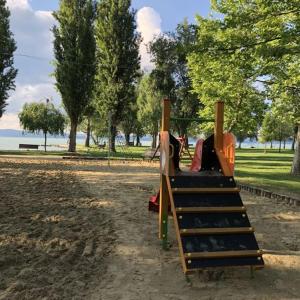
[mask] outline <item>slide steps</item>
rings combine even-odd
[[[247,215],[246,209],[243,204],[237,187],[233,177],[219,176],[179,176],[168,176],[168,185],[171,205],[183,268],[185,273],[188,273],[199,269],[213,267],[240,266],[251,266],[257,268],[263,267],[264,264],[262,256],[262,252],[259,248],[254,233],[254,229],[251,225]]]

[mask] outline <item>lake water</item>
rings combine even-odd
[[[39,150],[43,150],[44,139],[41,137],[29,137],[23,136],[25,137],[0,137],[0,150],[19,150],[19,144],[31,144],[40,145]],[[48,151],[65,151],[67,148],[68,137],[59,137],[57,138],[47,138]],[[247,141],[242,144],[242,148],[258,148],[262,149],[266,146],[255,141]],[[151,146],[151,139],[147,137],[141,140],[143,146]],[[84,144],[85,140],[81,138],[77,138],[77,144]],[[195,145],[196,140],[190,138],[189,143]],[[124,142],[124,140],[117,139],[116,144],[120,144]],[[273,145],[274,148],[278,148],[279,144],[280,143],[274,142]],[[286,148],[289,149],[292,147],[290,142],[286,144]],[[267,148],[270,148],[270,144],[267,144]]]

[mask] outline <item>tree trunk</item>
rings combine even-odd
[[[130,133],[125,133],[125,145],[128,146],[129,146],[130,140]]]
[[[300,123],[298,126],[296,141],[296,146],[292,168],[291,173],[293,175],[300,175]]]
[[[69,147],[68,151],[71,152],[76,152],[76,141],[77,127],[77,123],[71,120],[71,126],[69,138]]]
[[[87,121],[88,122],[87,125],[87,133],[85,143],[85,147],[89,148],[90,147],[90,143],[91,129],[91,125],[90,118],[88,118]]]
[[[157,133],[156,132],[152,134],[152,149],[156,149],[157,145]]]
[[[271,140],[270,148],[273,149],[273,142]]]
[[[110,152],[115,153],[116,153],[115,141],[116,137],[117,129],[116,131],[116,126],[112,125],[110,127],[109,147]]]
[[[240,139],[238,143],[239,143],[238,149],[241,149],[242,147],[242,141]]]
[[[44,132],[44,151],[47,152],[47,132]]]
[[[290,148],[294,151],[295,151],[295,147],[297,134],[298,128],[296,125],[294,128],[294,133],[293,137],[292,148]]]
[[[285,151],[286,147],[286,140],[284,140],[283,143],[283,148]]]
[[[91,132],[91,137],[93,141],[94,144],[97,145],[98,145],[98,142],[96,138],[94,137],[92,133]]]
[[[136,140],[136,145],[138,148],[141,144],[140,139],[140,137],[137,133]]]
[[[280,154],[281,152],[282,139],[281,141],[280,139],[279,144],[279,150],[278,148]]]

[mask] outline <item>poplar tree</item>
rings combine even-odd
[[[102,0],[98,6],[98,12],[95,32],[97,48],[97,64],[96,105],[100,114],[105,116],[110,119],[108,123],[110,124],[110,137],[109,146],[111,151],[115,153],[115,139],[117,132],[117,127],[124,119],[127,109],[134,100],[135,86],[139,73],[140,62],[139,51],[140,36],[136,31],[135,11],[131,9],[131,0]]]
[[[65,109],[70,119],[71,125],[69,140],[69,152],[76,152],[76,139],[77,127],[81,120],[86,108],[91,101],[96,67],[95,60],[95,51],[94,26],[96,7],[95,1],[89,0],[61,0],[59,10],[54,13],[54,18],[58,21],[58,25],[53,27],[53,31],[55,39],[54,42],[55,63],[56,69],[55,68],[56,85],[62,97],[62,101]]]
[[[14,89],[15,87],[14,81],[17,74],[17,70],[13,67],[14,61],[13,55],[16,49],[16,44],[13,38],[12,33],[10,30],[10,23],[9,19],[10,15],[10,12],[6,5],[6,0],[0,0],[0,118],[1,118],[5,108],[9,90]]]

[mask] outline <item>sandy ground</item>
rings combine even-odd
[[[52,299],[151,300],[238,299],[300,299],[300,208],[277,203],[273,200],[255,197],[248,194],[242,194],[251,221],[261,248],[268,250],[268,254],[263,255],[267,266],[264,270],[256,272],[252,279],[248,268],[238,268],[203,272],[190,277],[191,285],[186,281],[181,269],[172,221],[170,218],[170,242],[172,246],[168,252],[163,251],[157,238],[157,214],[147,212],[148,198],[156,190],[159,182],[158,166],[145,163],[115,163],[109,169],[105,162],[68,162],[52,159],[8,158],[0,157],[0,299]]]

